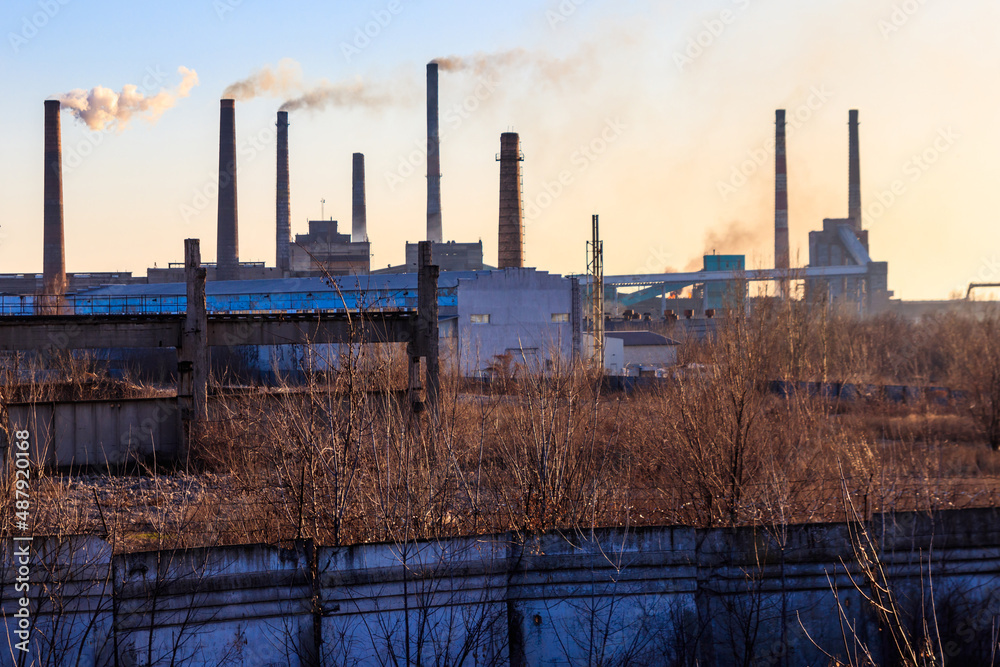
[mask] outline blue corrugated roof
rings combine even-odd
[[[209,281],[206,286],[206,295],[275,294],[336,292],[335,288],[326,280],[321,278],[289,278],[275,279],[228,281]],[[340,290],[354,292],[361,291],[417,289],[417,273],[399,274],[344,276],[334,278]],[[154,284],[119,285],[105,285],[77,292],[82,296],[182,296],[186,294],[186,283],[158,283]],[[483,275],[489,275],[490,271],[470,271],[466,272],[441,272],[438,282],[439,288],[456,287],[459,280],[476,278]]]

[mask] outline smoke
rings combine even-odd
[[[767,229],[750,227],[740,221],[734,220],[720,228],[711,229],[706,233],[702,251],[702,255],[719,254],[733,254],[750,255],[759,250],[768,243]],[[694,272],[703,270],[703,257],[696,257],[686,263],[683,272]]]
[[[257,70],[247,77],[228,86],[223,93],[222,98],[245,101],[258,97],[277,97],[286,96],[302,89],[302,79],[301,66],[294,60],[286,58],[281,60],[275,69],[268,65]]]
[[[283,97],[286,101],[279,107],[283,112],[304,109],[320,111],[330,107],[352,108],[361,107],[372,109],[385,107],[399,101],[396,95],[380,90],[360,79],[349,81],[331,82],[324,80],[308,85],[304,82],[300,64],[288,58],[280,60],[277,67],[265,66],[253,72],[250,76],[227,87],[222,97],[245,101],[258,97]]]
[[[178,100],[187,97],[194,86],[198,85],[198,74],[193,70],[180,66],[177,71],[183,76],[180,84],[173,90],[162,89],[154,95],[148,96],[135,85],[125,85],[119,93],[102,86],[97,86],[90,90],[76,89],[62,95],[58,96],[61,106],[87,125],[92,130],[102,130],[113,122],[117,122],[118,129],[124,129],[134,115],[139,114],[151,123],[156,121],[164,112],[175,106]]]
[[[527,50],[520,48],[492,54],[480,53],[468,57],[458,56],[452,56],[437,58],[432,61],[438,65],[440,69],[446,72],[463,72],[470,71],[477,75],[491,74],[503,69],[531,64],[534,58]]]
[[[336,107],[363,107],[371,109],[380,108],[396,103],[395,97],[391,94],[377,91],[369,85],[359,79],[352,82],[343,82],[331,83],[327,81],[323,81],[300,95],[283,103],[280,110],[285,111],[293,111],[301,109],[307,109],[321,111],[331,106]]]
[[[521,48],[493,53],[477,53],[471,56],[451,56],[435,58],[432,62],[437,64],[442,71],[456,73],[465,72],[480,76],[499,77],[505,70],[516,69],[522,73],[526,70],[533,69],[536,75],[545,82],[553,84],[576,78],[584,73],[592,74],[598,63],[596,45],[585,42],[578,51],[567,57],[560,58],[546,53],[529,51]]]
[[[738,221],[731,221],[724,228],[709,230],[706,234],[704,248],[704,254],[710,254],[714,252],[721,254],[746,254],[750,251],[757,249],[766,240],[764,230],[750,227]]]

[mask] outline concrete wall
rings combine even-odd
[[[176,398],[153,398],[17,404],[6,405],[11,431],[27,428],[31,434],[33,461],[38,465],[54,468],[89,466],[118,466],[126,463],[147,460],[170,461],[178,454],[181,444]]]
[[[573,354],[573,327],[581,324],[572,322],[572,279],[528,269],[513,268],[460,280],[458,288],[458,308],[457,341],[461,372],[468,376],[475,375],[491,364],[496,356],[511,352],[515,363],[524,364],[535,370],[547,370],[550,362],[569,363]],[[489,322],[478,324],[472,322],[472,315],[489,316]],[[565,314],[569,321],[560,323],[552,321],[555,314]]]
[[[122,664],[249,665],[351,665],[407,663],[470,665],[703,664],[805,665],[828,664],[819,647],[842,659],[862,641],[880,664],[890,664],[889,627],[881,627],[853,580],[862,581],[852,546],[859,536],[859,525],[818,524],[777,528],[702,530],[680,527],[551,534],[521,539],[512,534],[400,544],[375,544],[341,548],[245,546],[112,556],[106,544],[93,538],[36,538],[32,566],[36,583],[50,571],[59,584],[33,589],[34,650],[41,664],[113,665],[116,651]],[[993,623],[1000,623],[1000,524],[997,510],[965,510],[929,516],[908,514],[879,517],[866,525],[900,612],[900,623],[913,633],[921,628],[921,612],[935,608],[942,649],[954,664],[986,664]],[[14,639],[15,561],[9,541],[4,547],[2,603],[8,636]]]

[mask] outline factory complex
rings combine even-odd
[[[520,139],[514,131],[500,134],[499,168],[498,256],[494,267],[484,262],[482,242],[445,241],[442,220],[437,62],[427,65],[427,225],[425,243],[405,243],[405,264],[372,271],[366,202],[364,154],[353,154],[352,212],[350,229],[342,229],[334,219],[309,221],[307,232],[292,236],[288,110],[277,112],[275,264],[240,262],[239,245],[235,99],[220,100],[217,254],[215,263],[198,264],[205,275],[207,312],[214,314],[294,315],[304,313],[405,312],[417,309],[421,247],[430,249],[429,265],[437,266],[437,329],[444,355],[450,354],[464,376],[477,376],[496,368],[498,360],[543,370],[573,359],[599,354],[606,371],[617,375],[675,363],[677,341],[650,333],[644,340],[660,352],[644,351],[642,363],[625,361],[629,341],[610,335],[625,321],[675,323],[685,331],[704,332],[706,320],[724,318],[729,308],[747,307],[750,282],[773,284],[775,296],[831,305],[864,316],[889,309],[888,264],[871,259],[867,231],[862,228],[859,119],[856,109],[849,112],[849,198],[846,217],[823,219],[821,229],[809,233],[809,265],[795,268],[789,262],[787,165],[784,110],[776,111],[775,150],[774,269],[747,270],[744,255],[706,255],[701,272],[605,276],[598,218],[594,216],[587,273],[565,277],[524,266],[524,225]],[[0,274],[0,316],[71,315],[99,316],[184,314],[187,307],[189,272],[184,262],[148,269],[145,278],[127,273],[66,273],[65,264],[59,100],[45,101],[44,265],[42,274]],[[254,351],[254,364],[272,374],[290,372],[305,361],[288,345]]]

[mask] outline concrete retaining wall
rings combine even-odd
[[[817,646],[841,657],[862,641],[881,664],[890,664],[889,627],[879,624],[864,596],[870,592],[855,561],[858,525],[819,524],[778,529],[701,530],[684,527],[605,530],[590,534],[550,534],[521,541],[511,534],[430,542],[313,549],[308,542],[287,550],[268,546],[225,547],[111,557],[107,544],[92,538],[36,539],[33,559],[33,650],[40,664],[116,665],[151,665],[418,664],[487,665],[706,664],[802,665],[828,663]],[[928,516],[910,514],[881,518],[867,525],[900,613],[898,626],[917,632],[923,613],[935,609],[942,649],[957,664],[986,664],[993,623],[1000,621],[1000,518],[996,510],[969,510]],[[3,607],[10,638],[14,626],[13,555],[8,541],[4,553]],[[48,571],[59,581],[38,601],[38,584]]]
[[[12,404],[6,406],[11,431],[27,428],[32,435],[33,463],[50,468],[93,466],[118,466],[126,463],[145,460],[167,462],[174,459],[180,450],[181,441],[176,398],[148,399],[101,400]]]

